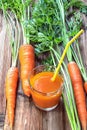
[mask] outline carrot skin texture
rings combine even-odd
[[[18,76],[18,68],[14,67],[11,67],[8,71],[6,77],[5,85],[6,89],[6,94],[7,108],[8,118],[10,126],[11,127],[13,127],[14,120],[15,116],[15,112],[16,100],[16,92],[17,88]]]
[[[21,70],[20,68],[21,72],[20,75],[22,83],[22,87],[25,95],[28,96],[30,96],[30,91],[29,80],[28,82],[29,78],[29,74],[35,66],[35,56],[34,49],[32,45],[24,44],[26,45],[21,45],[20,49],[19,50],[19,62],[20,60]]]
[[[74,62],[70,62],[68,65],[68,69],[72,83],[74,93],[77,109],[79,118],[82,126],[83,130],[86,130],[86,122],[87,124],[86,115],[86,102],[85,93],[83,87],[83,83],[80,71],[78,65]]]

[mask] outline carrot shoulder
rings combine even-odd
[[[83,83],[80,71],[78,65],[74,62],[70,62],[68,65],[68,69],[72,83],[74,93],[77,109],[79,118],[82,126],[83,130],[86,130],[86,104],[85,93],[83,87]]]
[[[12,128],[14,121],[14,117],[15,113],[14,115],[15,112],[16,98],[17,82],[18,82],[18,68],[14,67],[11,67],[8,71],[6,77],[5,85],[6,89],[6,94],[7,108],[8,118],[11,129]]]
[[[28,78],[29,80],[29,74],[35,66],[35,56],[34,49],[32,45],[24,44],[23,46],[22,44],[19,50],[19,59],[21,66],[21,77],[23,92],[24,90],[25,95],[30,96],[30,90],[29,83]]]

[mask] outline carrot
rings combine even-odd
[[[14,110],[15,112],[16,97],[17,82],[18,80],[18,68],[14,67],[10,67],[12,68],[9,68],[8,72],[7,72],[5,84],[6,88],[6,94],[7,106],[7,110],[9,122],[11,129],[13,127],[14,119],[14,112],[15,114]]]
[[[6,16],[5,22],[6,20],[7,28],[8,29],[9,29],[8,27],[10,27],[9,33],[8,33],[10,40],[11,57],[11,66],[8,70],[5,81],[5,87],[6,101],[6,105],[7,109],[6,109],[8,117],[8,121],[10,126],[10,129],[12,130],[14,122],[15,114],[16,98],[17,83],[18,81],[18,68],[15,66],[17,66],[18,52],[20,40],[20,26],[18,21],[17,18],[16,14],[14,14],[12,10],[12,12],[8,12],[8,11],[3,14],[5,14],[4,19]],[[14,21],[15,18],[15,23]]]
[[[86,104],[85,93],[83,87],[83,83],[81,75],[79,68],[75,62],[70,62],[68,65],[68,69],[72,83],[73,87],[74,94],[77,108],[79,118],[82,125],[83,130],[86,130]]]
[[[30,96],[30,90],[28,78],[29,78],[29,71],[30,73],[35,66],[35,56],[34,49],[32,45],[24,44],[26,45],[21,45],[20,49],[19,50],[19,59],[21,66],[21,75],[22,87],[25,95]]]

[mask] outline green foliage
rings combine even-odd
[[[72,14],[74,15],[68,19],[67,18],[67,23],[69,32],[69,36],[73,36],[80,30],[82,26],[82,22],[81,13],[79,11]]]
[[[39,53],[44,51],[48,51],[49,50],[49,46],[51,46],[53,47],[61,43],[65,46],[67,42],[68,42],[70,37],[74,36],[80,28],[82,24],[81,14],[78,10],[78,8],[80,9],[84,7],[83,4],[84,6],[83,2],[82,2],[78,0],[63,0],[63,4],[57,0],[49,0],[51,1],[45,0],[39,0],[35,5],[33,8],[32,15],[31,19],[25,23],[25,27],[27,30],[27,37],[29,37],[32,42],[36,43],[36,48],[39,48]],[[68,56],[69,56],[71,52],[69,50]],[[73,8],[73,11],[68,11],[72,9],[70,8]],[[77,7],[77,12],[76,10]]]
[[[65,47],[66,44],[69,39],[75,35],[80,29],[82,25],[81,13],[80,13],[82,8],[83,9],[86,11],[82,3],[78,0],[49,0],[51,1],[45,0],[39,0],[39,1],[35,6],[33,9],[32,15],[31,19],[27,22],[26,27],[28,30],[27,36],[31,38],[29,39],[34,43],[37,56],[41,55],[41,53],[44,54],[44,52],[49,52],[50,56],[43,60],[44,61],[39,63],[41,63],[51,65],[55,64],[54,65],[58,64],[58,63],[61,56],[60,50],[61,52],[60,46]],[[79,121],[75,103],[72,87],[71,81],[68,72],[67,67],[65,63],[64,62],[62,67],[61,65],[61,69],[65,80],[64,84],[64,88],[65,90],[63,94],[63,99],[64,103],[67,113],[71,126],[72,130],[81,130],[80,123]],[[84,66],[81,66],[81,70],[82,68]],[[70,53],[67,54],[70,55]],[[76,55],[75,57],[77,58]]]
[[[43,48],[43,51],[45,47],[46,51],[49,47],[50,46],[54,46],[54,45],[62,42],[62,38],[60,37],[61,31],[59,28],[61,27],[61,22],[59,16],[58,18],[58,14],[56,18],[56,14],[58,13],[57,7],[54,1],[52,0],[50,2],[45,0],[41,1],[39,1],[35,6],[33,9],[32,16],[32,18],[28,21],[28,25],[27,23],[26,27],[29,31],[29,35],[27,34],[28,35],[26,36],[30,36],[30,40],[33,42],[41,43],[40,46],[42,46],[38,49],[41,49],[41,52]],[[58,37],[59,35],[59,39]]]
[[[23,9],[28,7],[31,1],[32,0],[24,0],[26,1],[22,0],[1,0],[0,3],[0,9],[3,9],[2,6],[3,5],[5,11],[10,10],[14,12],[17,16],[18,19],[21,19],[24,13],[23,11],[25,11]]]

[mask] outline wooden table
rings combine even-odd
[[[59,105],[55,110],[48,112],[42,111],[35,107],[32,101],[32,99],[25,96],[21,94],[22,92],[21,83],[19,80],[17,96],[16,108],[15,115],[14,130],[71,130],[69,122],[67,116],[64,106],[63,102],[61,101]],[[11,53],[9,43],[9,36],[7,31],[6,33],[6,26],[2,16],[0,14],[0,130],[3,130],[3,126],[5,123],[5,130],[10,130],[7,119],[6,108],[5,88],[5,79],[6,73],[9,67],[10,67],[11,61]],[[80,46],[84,63],[86,70],[87,68],[87,32],[86,30],[85,32],[81,37],[80,42]],[[84,17],[84,25],[86,25],[85,23],[87,23],[87,18],[83,16]]]

